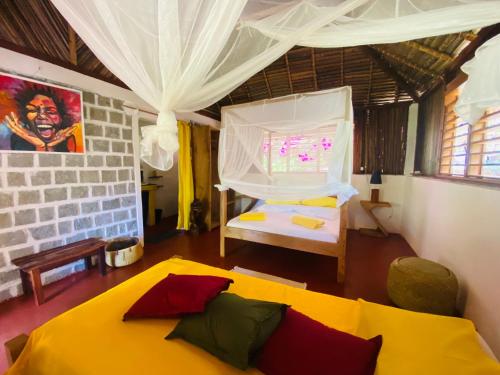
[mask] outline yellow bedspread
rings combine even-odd
[[[243,372],[228,365],[200,349],[181,340],[165,341],[164,337],[174,328],[179,320],[142,320],[122,322],[123,313],[145,292],[169,273],[218,275],[232,278],[235,282],[231,286],[229,291],[245,297],[286,303],[329,326],[354,334],[358,329],[362,306],[360,302],[304,290],[180,259],[171,259],[157,265],[83,304],[55,318],[33,331],[23,353],[7,375],[26,374],[49,375],[136,374],[238,374],[242,373],[259,374],[259,370],[253,369]],[[473,360],[483,364],[482,369],[491,369],[491,375],[499,368],[481,352],[475,351]],[[405,336],[403,319],[401,322],[401,336],[396,338],[391,331],[392,344],[411,345],[412,337]],[[405,363],[401,371],[389,375],[412,374],[412,363]],[[459,361],[454,368],[450,368],[449,374],[467,374],[460,371]],[[449,341],[448,355],[453,356],[453,347],[457,342]],[[469,321],[464,320],[463,328],[473,332]],[[430,367],[425,375],[438,374]],[[479,346],[476,341],[466,345]],[[396,316],[398,309],[391,309]],[[420,361],[417,355],[414,361]]]

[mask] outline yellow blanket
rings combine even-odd
[[[305,216],[301,215],[293,215],[291,219],[292,223],[311,229],[318,229],[322,227],[325,223],[325,221],[320,219]]]
[[[239,215],[239,219],[242,221],[265,221],[266,219],[266,213],[264,212],[249,212]]]
[[[179,320],[142,320],[122,322],[123,313],[145,292],[169,273],[218,275],[233,278],[229,291],[245,297],[286,303],[301,312],[327,325],[353,334],[357,332],[363,306],[361,302],[308,291],[180,259],[171,259],[157,265],[83,304],[53,319],[32,332],[24,351],[7,375],[34,374],[38,375],[165,374],[205,374],[260,374],[259,370],[253,369],[243,372],[220,361],[215,357],[182,340],[163,340]],[[384,344],[390,349],[381,356],[381,361],[392,361],[389,367],[379,362],[378,375],[418,374],[411,369],[422,369],[420,350],[425,352],[426,368],[425,375],[443,375],[442,364],[437,371],[435,364],[446,359],[447,369],[446,374],[477,374],[470,368],[492,370],[481,374],[497,374],[498,366],[478,349],[480,345],[474,340],[472,324],[468,320],[440,317],[435,321],[420,321],[419,332],[410,331],[406,320],[409,314],[419,321],[419,314],[386,307],[391,313],[390,317],[400,329],[387,331],[382,327],[376,332],[384,335]],[[413,347],[415,340],[412,334],[427,335],[426,347],[414,347],[415,355],[398,362],[390,352],[391,348],[400,346]],[[443,319],[453,319],[457,322],[447,331],[440,330],[438,339],[431,328],[443,323]],[[470,372],[464,372],[461,367],[466,359]],[[457,336],[454,332],[459,328],[469,334]],[[380,318],[376,313],[371,323],[376,324]],[[469,354],[459,348],[475,349]],[[369,328],[371,317],[364,315]]]

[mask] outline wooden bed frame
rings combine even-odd
[[[348,214],[348,203],[343,204],[340,209],[340,224],[338,241],[334,243],[295,237],[253,230],[230,227],[227,226],[228,218],[228,191],[221,191],[220,208],[220,256],[224,258],[226,253],[225,238],[231,238],[265,244],[329,256],[336,257],[338,262],[337,271],[337,283],[343,283],[345,278],[345,263],[346,245]]]

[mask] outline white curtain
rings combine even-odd
[[[340,205],[358,192],[350,186],[352,166],[353,116],[350,86],[341,88],[295,95],[222,108],[222,127],[220,136],[219,159],[218,169],[221,181],[221,189],[231,188],[241,193],[254,197],[264,199],[291,200],[337,195]]]
[[[476,50],[475,57],[462,66],[462,70],[469,76],[464,85],[455,108],[455,110],[460,117],[471,124],[475,124],[484,114],[487,108],[496,107],[500,106],[500,34],[485,43]]]
[[[500,22],[500,1],[454,0],[313,0],[305,1],[269,0],[51,0],[57,8],[104,65],[135,92],[159,112],[158,124],[142,129],[141,155],[144,161],[159,169],[169,169],[173,162],[173,154],[178,148],[175,112],[196,111],[211,105],[229,93],[254,74],[267,66],[296,44],[323,47],[334,47],[370,43],[384,43],[467,30]]]

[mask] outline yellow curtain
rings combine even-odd
[[[194,197],[194,193],[193,176],[191,158],[191,128],[188,122],[182,121],[178,121],[179,156],[178,165],[179,180],[178,199],[178,218],[177,229],[182,230],[189,230],[190,216],[190,207]]]

